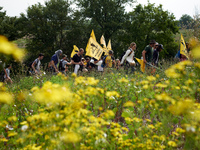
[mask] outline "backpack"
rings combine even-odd
[[[59,71],[64,71],[66,69],[63,67],[63,63],[64,59],[61,59],[58,67]]]
[[[104,56],[103,61],[101,65],[101,67],[103,67],[104,68],[106,64],[105,61],[107,56],[108,55]]]

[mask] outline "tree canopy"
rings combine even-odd
[[[25,35],[28,37],[28,43],[26,46],[31,58],[42,52],[46,55],[47,62],[57,49],[62,49],[69,56],[75,44],[79,48],[85,48],[93,28],[98,41],[99,42],[101,35],[104,35],[107,43],[109,39],[112,39],[112,47],[117,57],[121,55],[122,51],[126,50],[131,42],[136,42],[137,46],[137,51],[136,55],[140,57],[142,51],[152,38],[158,42],[163,44],[165,48],[161,55],[163,57],[171,57],[175,55],[178,46],[175,42],[173,37],[179,30],[178,26],[178,21],[176,21],[174,15],[168,12],[163,10],[162,5],[156,6],[153,4],[148,3],[145,7],[140,4],[133,8],[131,12],[127,13],[125,11],[125,6],[129,3],[134,3],[134,0],[127,0],[123,1],[115,0],[78,0],[74,1],[58,0],[49,0],[51,1],[46,1],[44,6],[39,3],[28,7],[27,14],[21,14],[20,18],[14,17],[7,17],[5,13],[0,11],[0,20],[4,19],[0,26],[0,33],[6,36],[12,40],[14,40]],[[77,9],[72,9],[71,7],[73,3],[77,2]],[[5,26],[7,26],[8,31],[5,31]]]

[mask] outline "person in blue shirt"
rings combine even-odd
[[[52,55],[51,60],[49,64],[50,70],[51,70],[58,73],[59,72],[57,66],[57,65],[59,61],[59,56],[62,55],[63,51],[61,50],[57,50],[53,56]]]

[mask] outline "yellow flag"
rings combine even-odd
[[[73,58],[73,57],[79,50],[79,48],[75,45],[73,45],[73,50],[71,54],[71,58]]]
[[[135,57],[139,64],[140,64],[140,68],[143,73],[145,72],[145,64],[143,60],[141,59],[139,59]]]
[[[105,55],[108,55],[108,51],[109,51],[106,46],[106,42],[104,37],[103,34],[100,40],[100,44],[103,45],[103,49],[105,53]]]
[[[111,40],[109,40],[107,47],[108,50],[112,50],[111,45]]]
[[[181,33],[181,37],[180,48],[180,54],[184,55],[185,56],[189,59],[189,54],[188,56],[186,45],[183,37]]]
[[[91,37],[96,41],[96,37],[95,36],[93,28],[90,36]]]
[[[104,45],[103,46],[103,48],[106,47],[106,44],[104,36],[102,35],[100,40],[100,44]]]
[[[91,37],[90,36],[86,49],[86,55],[92,57],[96,58],[98,61],[100,59],[103,52],[103,48],[100,46],[98,42]]]

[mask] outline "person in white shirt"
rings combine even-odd
[[[125,60],[130,64],[131,67],[132,65],[132,72],[134,69],[135,64],[134,57],[134,56],[136,48],[136,43],[134,42],[132,42],[129,47],[128,49],[122,58],[121,62],[120,63],[121,66],[123,64]]]
[[[32,64],[31,67],[36,74],[40,73],[40,69],[41,61],[44,57],[45,56],[41,53],[40,53],[38,58],[35,59]]]
[[[132,42],[129,47],[128,49],[122,58],[121,63],[120,61],[121,66],[123,64],[125,60],[132,66],[136,65],[135,64],[134,57],[135,52],[134,52],[136,49],[136,43],[134,42]]]

